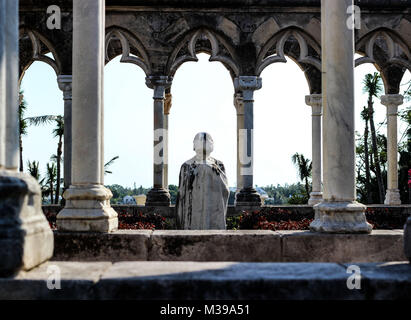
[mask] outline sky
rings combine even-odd
[[[220,160],[225,164],[229,185],[236,186],[236,112],[233,102],[234,90],[229,72],[220,62],[208,62],[209,55],[198,54],[199,62],[186,62],[177,70],[172,87],[173,103],[169,117],[169,184],[178,184],[178,177],[181,164],[193,156],[193,139],[196,133],[206,131],[212,135],[214,142],[213,157]],[[297,152],[311,159],[311,108],[305,104],[305,95],[309,94],[308,84],[303,72],[291,59],[286,63],[278,63],[268,66],[261,75],[263,83],[263,88],[255,92],[254,115],[254,183],[259,186],[295,183],[299,181],[296,169],[291,161],[292,155]],[[138,66],[120,62],[118,57],[105,66],[104,90],[105,124],[105,162],[116,156],[120,156],[109,169],[114,173],[105,176],[105,185],[118,184],[128,187],[138,186],[151,187],[153,179],[153,107],[152,90],[145,85],[145,74]],[[45,115],[63,115],[64,107],[62,93],[58,88],[55,74],[52,68],[43,62],[35,62],[25,73],[22,83],[25,99],[28,105],[26,117]],[[25,170],[27,169],[27,161],[39,161],[41,173],[45,175],[46,165],[52,155],[56,153],[58,139],[52,136],[53,124],[40,127],[29,127],[27,135],[23,137],[23,155]],[[367,95],[362,92],[362,81],[367,73],[377,72],[372,64],[365,64],[355,68],[355,77],[356,131],[362,132],[364,127],[360,115],[362,108],[367,102]],[[376,125],[386,119],[386,107],[375,101],[375,119]],[[410,72],[406,71],[402,84],[411,80]],[[399,122],[399,138],[406,126]],[[381,126],[381,132],[386,134],[386,126]]]

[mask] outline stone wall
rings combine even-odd
[[[407,219],[411,214],[411,206],[407,205],[398,206],[368,205],[366,213],[367,220],[374,225],[374,229],[403,229]],[[258,210],[259,214],[272,217],[276,221],[300,221],[304,219],[314,219],[314,211],[312,206],[296,205],[294,206],[265,206]],[[149,207],[132,205],[112,205],[113,209],[119,213],[119,218],[120,226],[122,221],[121,217],[127,215],[134,215],[156,213],[161,215],[167,219],[167,225],[172,227],[174,225],[175,207],[171,206],[161,211]],[[58,205],[47,205],[43,207],[44,213],[53,227],[55,227],[56,216],[62,207]],[[229,206],[227,216],[232,217],[240,216],[243,213],[239,211],[233,206]]]

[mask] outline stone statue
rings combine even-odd
[[[229,190],[224,166],[222,162],[210,157],[210,154],[213,150],[213,141],[211,137],[208,133],[198,133],[194,139],[194,150],[196,154],[193,158],[185,162],[181,167],[179,179],[179,187],[176,204],[177,218],[177,225],[179,229],[196,230],[207,230],[226,229],[226,218]]]

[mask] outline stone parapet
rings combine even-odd
[[[90,233],[55,232],[55,247],[53,261],[113,261],[222,261],[253,262],[333,262],[337,263],[354,262],[376,262],[405,261],[403,241],[403,230],[376,230],[369,234],[325,234],[302,231],[237,230],[216,231],[161,230],[157,231],[141,230],[121,230],[110,234]]]

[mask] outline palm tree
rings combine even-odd
[[[24,98],[24,93],[21,89],[19,99],[19,108],[18,112],[19,118],[19,136],[20,158],[20,169],[19,167],[20,172],[23,172],[23,152],[22,137],[27,134],[27,127],[30,125],[35,125],[37,126],[49,123],[55,120],[55,116],[49,115],[25,118],[24,115],[27,108],[27,104]]]
[[[304,157],[304,155],[297,153],[295,153],[292,157],[292,161],[296,167],[298,171],[299,175],[301,181],[305,182],[305,190],[308,197],[309,194],[309,184],[308,179],[311,175],[312,167],[312,162],[308,159]]]
[[[31,161],[27,161],[28,170],[29,174],[35,178],[38,182],[40,179],[39,162],[34,161],[30,162]]]
[[[62,116],[57,116],[55,119],[56,125],[55,130],[54,128],[53,133],[54,137],[58,137],[58,143],[56,160],[57,164],[57,174],[56,193],[54,203],[58,204],[60,192],[61,170],[62,149],[64,132],[64,117]]]
[[[33,161],[32,162],[28,161],[27,162],[28,170],[29,174],[33,176],[38,182],[41,188],[42,194],[42,199],[47,195],[49,191],[48,190],[45,186],[44,182],[45,178],[41,179],[41,177],[39,167],[39,162]]]
[[[116,156],[114,157],[104,165],[105,174],[112,174],[112,171],[107,170],[115,161],[116,160],[120,157],[118,156]]]
[[[369,112],[367,107],[364,107],[364,108],[361,114],[362,118],[365,122],[364,137],[364,154],[365,172],[366,178],[365,185],[366,191],[367,203],[372,203],[371,190],[370,166],[369,151],[368,143],[369,135],[369,130],[368,126],[369,120]]]
[[[47,163],[47,182],[49,186],[49,192],[51,203],[53,203],[54,187],[54,185],[56,180],[57,172],[56,167],[54,163],[51,164]]]
[[[373,74],[367,74],[363,82],[364,86],[363,91],[368,94],[368,116],[370,124],[372,145],[376,177],[378,186],[380,203],[383,203],[384,199],[384,193],[385,193],[383,180],[381,172],[380,161],[378,152],[377,137],[373,115],[374,115],[373,102],[373,98],[376,97],[378,98],[382,90],[381,76],[376,72]]]

